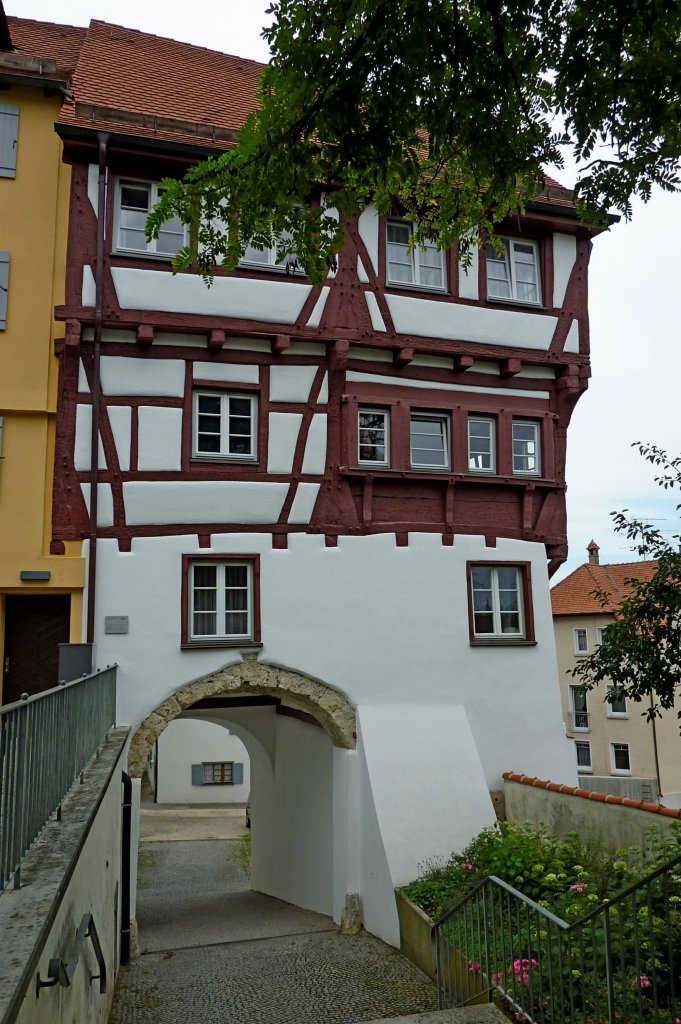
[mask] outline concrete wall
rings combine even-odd
[[[4,1024],[106,1024],[112,1003],[119,954],[121,878],[121,757],[128,730],[113,730],[99,757],[86,768],[83,785],[76,784],[63,802],[61,822],[50,821],[39,836],[22,866],[22,889],[6,891],[0,896],[0,1021]],[[92,912],[106,963],[107,983],[106,994],[100,994],[99,981],[90,982],[90,975],[99,973],[91,942],[86,940],[71,986],[44,988],[36,998],[36,974],[46,981],[49,961],[56,956],[68,961],[80,921],[85,913]]]
[[[562,836],[571,831],[577,831],[582,839],[599,838],[607,848],[616,849],[635,845],[645,848],[648,828],[655,825],[663,834],[671,834],[671,824],[677,819],[624,805],[593,800],[513,782],[506,782],[504,788],[507,818],[521,822],[544,823],[551,833]]]
[[[195,720],[177,719],[159,737],[156,754],[156,767],[157,803],[246,803],[250,789],[250,762],[247,751],[242,741],[229,733],[226,727]],[[205,785],[197,786],[192,784],[192,764],[207,762],[231,762],[243,764],[243,782],[239,785]]]

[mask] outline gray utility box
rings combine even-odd
[[[94,659],[94,645],[83,643],[59,643],[58,682],[69,682],[91,673]]]

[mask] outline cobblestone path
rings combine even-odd
[[[349,1024],[435,1009],[435,986],[395,950],[371,936],[347,937],[339,935],[330,919],[250,891],[238,840],[146,843],[141,847],[138,907],[141,959],[120,971],[109,1024]]]

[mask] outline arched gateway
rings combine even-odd
[[[343,749],[354,749],[356,745],[356,726],[355,711],[343,695],[329,686],[298,672],[252,660],[245,660],[206,675],[185,685],[176,691],[152,712],[140,725],[132,739],[128,759],[128,771],[132,778],[142,777],[149,753],[157,738],[171,722],[198,702],[206,698],[218,696],[268,695],[292,700],[295,705],[315,718],[327,734],[334,746]]]

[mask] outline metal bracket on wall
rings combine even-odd
[[[99,974],[90,974],[90,982],[100,980],[99,988],[100,994],[106,994],[106,964],[92,913],[86,913],[83,917],[77,932],[75,944],[67,963],[61,957],[52,958],[49,962],[47,973],[49,980],[42,981],[38,972],[36,979],[36,998],[39,998],[41,988],[59,985],[66,988],[71,985],[85,940],[89,937],[92,943],[93,949],[99,968]]]

